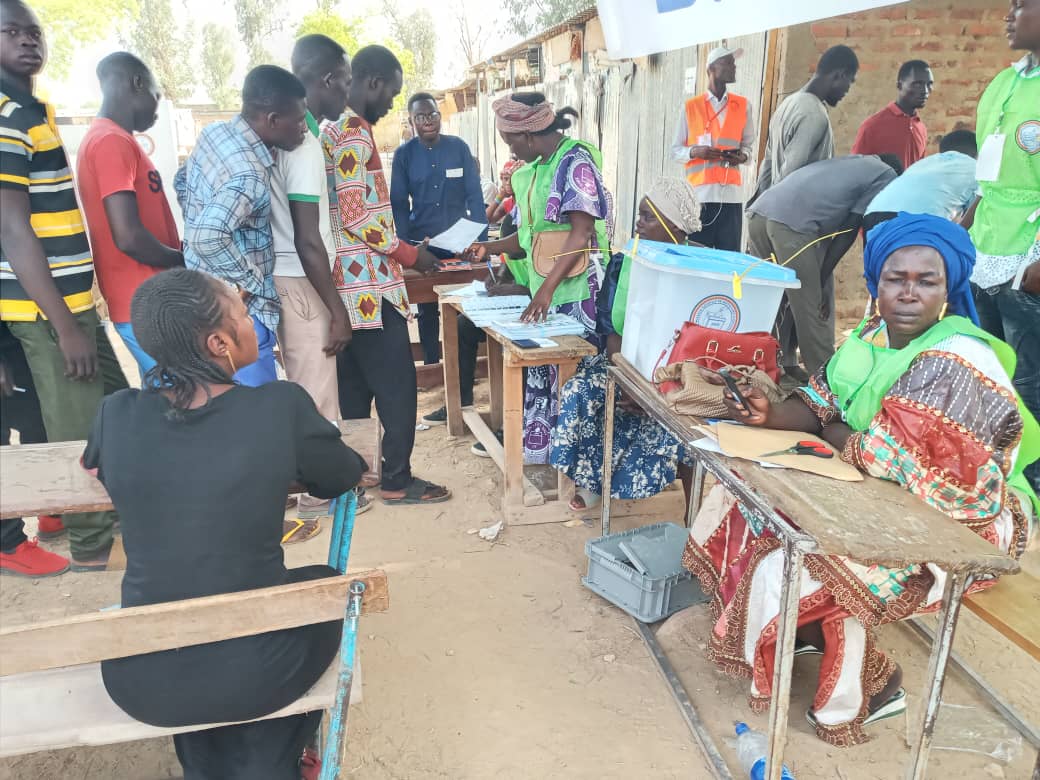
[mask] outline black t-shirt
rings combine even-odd
[[[287,580],[281,543],[285,502],[291,482],[299,481],[316,497],[333,498],[356,486],[367,466],[361,457],[342,442],[338,428],[320,415],[309,395],[299,385],[279,381],[255,388],[236,386],[200,408],[170,416],[170,402],[159,393],[123,389],[102,401],[84,455],[84,466],[96,469],[120,516],[127,566],[122,585],[123,608],[285,584]]]

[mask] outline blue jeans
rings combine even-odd
[[[1011,346],[1017,356],[1017,364],[1013,382],[1027,409],[1040,420],[1040,340],[1037,329],[1040,322],[1040,296],[1011,288],[1011,282],[999,286],[985,289],[972,285],[977,310],[982,328],[1001,339]],[[1026,475],[1034,489],[1040,493],[1040,460],[1026,469]]]
[[[139,370],[142,380],[146,372],[156,365],[156,361],[151,358],[140,346],[136,339],[130,322],[113,323],[117,332],[124,344],[133,356],[139,367]]]
[[[275,333],[264,325],[255,317],[252,317],[258,344],[258,360],[252,364],[239,368],[233,377],[236,382],[245,386],[258,387],[271,382],[278,381],[276,363],[273,352],[276,341]]]

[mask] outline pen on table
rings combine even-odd
[[[14,392],[25,393],[27,392],[27,389],[22,387],[17,386],[13,386],[12,389]]]

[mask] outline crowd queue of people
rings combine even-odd
[[[363,512],[374,490],[389,507],[447,501],[451,491],[411,473],[418,396],[403,268],[431,274],[447,256],[426,241],[463,217],[500,226],[461,255],[470,261],[505,260],[487,283],[489,295],[529,295],[525,321],[561,311],[579,320],[598,351],[561,390],[554,366],[526,371],[523,443],[527,463],[550,463],[576,481],[575,512],[600,500],[606,366],[623,343],[631,258],[612,249],[614,203],[604,183],[600,149],[566,133],[577,114],[529,91],[495,100],[496,125],[512,156],[496,184],[484,179],[465,141],[442,133],[438,103],[426,92],[407,100],[413,138],[397,150],[389,183],[372,132],[402,90],[402,68],[390,50],[372,45],[352,54],[322,34],[301,37],[292,49],[291,70],[261,64],[244,79],[241,114],[206,127],[173,182],[185,226],[180,236],[159,173],[133,137],[155,123],[160,91],[146,63],[121,51],[96,66],[104,101],[80,148],[74,178],[50,107],[33,93],[46,59],[45,30],[24,0],[0,0],[0,212],[0,381],[4,445],[16,429],[21,442],[88,440],[83,462],[105,485],[117,510],[39,518],[39,538],[69,534],[71,561],[26,538],[21,519],[0,524],[0,568],[32,577],[105,569],[118,521],[127,557],[121,605],[129,607],[328,576],[328,567],[285,568],[281,544],[312,536],[332,497],[357,488]],[[893,481],[1011,555],[1021,555],[1035,531],[1040,447],[1040,239],[1040,0],[1014,0],[1006,18],[1008,41],[1025,56],[996,76],[979,101],[976,129],[949,132],[932,155],[921,115],[935,82],[927,62],[907,61],[896,74],[896,100],[862,122],[850,155],[837,157],[828,110],[847,97],[860,67],[853,49],[837,45],[823,54],[810,81],[775,109],[751,202],[743,197],[756,130],[751,101],[730,91],[742,51],[719,46],[707,55],[707,90],[686,100],[671,150],[678,174],[652,183],[639,200],[635,234],[644,240],[740,251],[746,226],[750,254],[791,263],[802,286],[787,293],[776,323],[790,397],[779,403],[750,388],[745,409],[727,399],[733,417],[754,425],[816,433],[867,474]],[[862,742],[865,727],[906,708],[899,667],[873,644],[872,628],[932,608],[943,593],[943,573],[924,562],[898,571],[831,556],[807,556],[802,576],[798,653],[822,654],[818,690],[808,717],[821,738],[839,746]],[[312,686],[337,651],[340,624],[331,623],[103,663],[111,698],[137,719],[160,726],[243,721],[275,712]],[[694,525],[684,560],[713,599],[712,657],[726,670],[752,679],[751,706],[769,703],[783,552],[776,538],[756,534],[734,500],[719,490],[708,497]],[[318,723],[314,714],[193,732],[174,737],[186,778],[299,778],[301,757]],[[679,478],[690,489],[690,453],[625,397],[615,409],[612,496],[649,498]],[[862,235],[869,313],[838,349],[835,343],[834,269]],[[373,401],[384,429],[380,478],[340,440],[337,420],[369,417]],[[128,389],[94,305],[95,276],[117,334],[138,364],[142,390]],[[458,349],[463,404],[471,404],[481,330],[461,317]],[[437,308],[419,307],[419,330],[427,363],[440,360]],[[556,262],[542,274],[531,260],[551,241]],[[286,523],[287,495],[300,493],[297,521]],[[446,421],[443,407],[422,418],[430,425]],[[289,381],[278,381],[276,344]]]

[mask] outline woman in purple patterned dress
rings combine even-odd
[[[571,107],[556,111],[541,93],[518,93],[494,102],[498,130],[513,154],[527,164],[514,172],[511,181],[516,200],[513,216],[518,232],[497,241],[474,244],[466,255],[473,261],[482,261],[487,254],[508,254],[507,267],[517,283],[533,297],[522,319],[536,323],[557,312],[576,318],[585,328],[585,338],[602,349],[596,330],[596,300],[604,265],[602,258],[609,250],[613,203],[600,174],[601,154],[593,145],[563,135],[577,114]],[[524,410],[524,462],[548,464],[551,434],[558,417],[558,379],[556,366],[528,368]],[[544,276],[535,271],[531,259],[536,234],[552,231],[569,232],[550,273]],[[568,279],[568,273],[588,255],[588,271]]]

